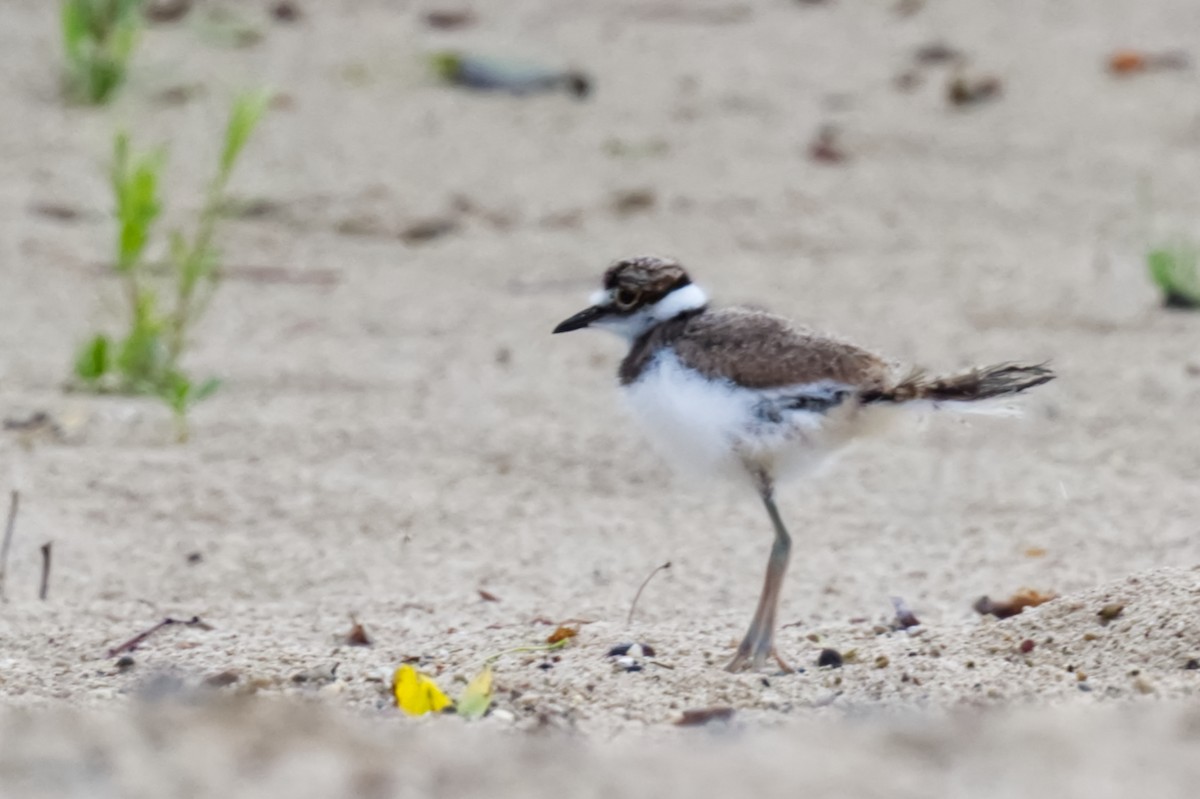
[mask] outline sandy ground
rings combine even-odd
[[[994,796],[1117,796],[1129,785],[1155,796],[1184,796],[1195,783],[1200,684],[1200,572],[1200,317],[1160,309],[1140,263],[1148,231],[1187,231],[1200,212],[1200,104],[1195,70],[1112,79],[1103,61],[1115,47],[1174,48],[1200,23],[1200,6],[1187,1],[934,2],[906,18],[884,3],[526,1],[478,5],[479,24],[454,33],[427,29],[418,3],[305,3],[301,22],[272,24],[257,3],[239,6],[265,35],[251,48],[216,46],[187,21],[148,32],[127,89],[110,110],[65,108],[57,95],[54,3],[7,0],[0,20],[0,416],[51,412],[68,431],[64,440],[3,433],[0,462],[23,500],[0,620],[0,795],[31,796],[282,796],[725,795]],[[1062,379],[1032,396],[1023,420],[934,418],[856,449],[820,480],[784,488],[779,500],[799,542],[783,601],[780,649],[806,672],[729,676],[720,669],[750,618],[771,533],[757,501],[730,486],[689,486],[671,477],[628,427],[612,386],[621,344],[600,334],[548,335],[556,322],[578,309],[607,262],[644,251],[678,256],[719,300],[758,303],[935,369],[1006,359],[1052,360]],[[225,388],[195,412],[192,443],[174,446],[167,414],[147,401],[64,394],[73,349],[90,331],[116,323],[120,296],[102,268],[112,249],[106,166],[113,130],[130,124],[140,144],[171,143],[168,222],[185,224],[196,207],[232,93],[265,84],[283,95],[249,150],[233,190],[264,210],[224,228],[231,275],[194,341],[193,369],[225,378]],[[564,619],[591,621],[557,658],[513,653],[496,661],[497,712],[480,722],[403,718],[388,702],[385,678],[404,658],[416,659],[454,693],[491,653],[536,643]],[[584,68],[596,79],[593,98],[481,96],[432,84],[422,55],[442,46]],[[914,51],[936,40],[966,52],[969,73],[1000,76],[1003,96],[968,110],[947,107],[948,66],[914,66]],[[1027,586],[1061,597],[1009,621],[977,617],[971,603]],[[162,630],[120,671],[106,651],[164,616],[196,616],[213,627]],[[616,672],[604,652],[629,639],[653,644],[658,655],[639,673]],[[839,126],[848,161],[813,163],[807,144],[824,123]],[[673,727],[683,709],[733,706],[732,721],[693,731]],[[905,632],[887,632],[893,595],[905,598],[924,624]],[[455,222],[449,234],[419,243],[404,234],[429,219]],[[36,600],[41,546],[55,552],[49,599]],[[674,564],[646,588],[632,626],[625,619],[637,584],[663,561]],[[373,647],[344,646],[351,613],[366,625]],[[849,655],[841,670],[814,668],[823,646]],[[231,669],[238,681],[218,691],[195,686]],[[916,87],[899,90],[896,76],[916,68]]]

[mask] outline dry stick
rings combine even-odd
[[[10,506],[2,545],[0,545],[0,599],[6,599],[5,592],[7,565],[11,542],[15,529],[15,524],[19,503],[19,492],[14,489],[10,495]]]
[[[627,625],[631,625],[633,620],[635,610],[639,599],[643,591],[652,578],[658,573],[671,567],[671,562],[669,561],[653,569],[639,587],[632,601],[627,620]]]
[[[41,580],[39,590],[39,599],[44,601],[47,597],[51,564],[51,552],[52,542],[47,542],[41,546],[42,564]]]
[[[198,616],[194,616],[189,620],[180,620],[168,617],[149,628],[139,633],[123,643],[108,650],[107,657],[114,657],[124,652],[134,650],[150,636],[165,627],[177,624],[189,626],[197,626],[203,629],[212,629],[210,625],[204,622]]]

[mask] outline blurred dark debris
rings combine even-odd
[[[901,597],[891,597],[891,601],[895,611],[895,617],[892,626],[894,630],[905,630],[921,624],[919,620]]]
[[[203,554],[198,551],[194,551],[187,554],[185,559],[187,564],[191,565],[195,565],[203,562],[204,558]]]
[[[958,49],[941,41],[935,41],[919,47],[914,54],[914,59],[917,64],[925,66],[965,61],[965,55]]]
[[[143,7],[143,13],[150,22],[157,23],[169,23],[178,21],[184,18],[192,8],[192,0],[152,0]]]
[[[226,670],[212,674],[204,678],[203,685],[210,688],[222,688],[237,683],[241,678],[240,673],[234,669],[226,669]]]
[[[1033,651],[1036,645],[1034,640],[1030,639],[1024,639],[1019,646],[1019,651],[1023,654],[1027,654]]]
[[[947,101],[953,106],[962,107],[980,104],[997,99],[1001,96],[1003,88],[1001,80],[995,76],[985,75],[971,75],[959,70],[948,81],[946,91]]]
[[[896,89],[903,92],[913,92],[925,82],[925,70],[942,66],[955,66],[961,68],[967,61],[966,55],[959,49],[941,41],[933,41],[919,47],[914,51],[911,64],[902,71],[892,80]]]
[[[229,218],[248,219],[280,218],[285,216],[285,207],[281,202],[267,198],[255,198],[227,197],[220,207],[219,212],[224,216]]]
[[[364,627],[354,616],[351,617],[352,627],[344,637],[345,644],[352,646],[371,646],[373,642],[367,633]]]
[[[1035,590],[1026,588],[1017,592],[1006,601],[993,601],[987,596],[982,597],[974,603],[973,607],[976,612],[982,615],[991,615],[1002,620],[1020,614],[1026,607],[1036,607],[1056,598],[1056,594],[1052,592],[1043,593]]]
[[[399,235],[400,239],[408,244],[421,244],[443,237],[458,230],[460,225],[457,219],[445,216],[441,217],[434,217],[416,221],[404,226]]]
[[[28,431],[41,429],[48,426],[55,426],[55,423],[48,413],[44,411],[35,411],[25,418],[11,417],[3,419],[3,429],[11,431]]]
[[[640,188],[618,191],[612,197],[610,205],[613,212],[620,216],[628,216],[652,210],[657,202],[657,194],[652,188]]]
[[[85,214],[77,208],[64,203],[52,202],[36,202],[29,207],[30,212],[36,215],[62,222],[72,222],[80,220]]]
[[[900,73],[894,78],[893,83],[897,90],[908,93],[914,91],[921,86],[924,81],[922,73],[916,69],[909,69]]]
[[[270,14],[275,21],[286,23],[290,23],[298,21],[303,18],[303,13],[298,4],[290,0],[279,0],[271,5],[270,10]]]
[[[31,448],[37,443],[53,442],[62,443],[68,439],[63,426],[52,416],[46,411],[36,411],[25,417],[8,417],[3,420],[3,430],[16,434],[21,445],[26,448]]]
[[[809,159],[818,163],[835,164],[847,161],[848,155],[842,143],[840,129],[831,124],[823,124],[817,132],[814,138],[810,143],[807,150]]]
[[[428,27],[441,30],[453,30],[473,26],[477,21],[476,15],[471,11],[466,9],[431,10],[424,15],[424,21]]]
[[[592,91],[591,78],[578,70],[557,70],[535,65],[450,51],[441,51],[430,56],[430,64],[433,70],[442,80],[451,84],[480,91],[499,91],[521,96],[564,90],[577,99],[585,99]]]
[[[1171,50],[1152,52],[1130,49],[1121,49],[1112,53],[1107,60],[1108,71],[1115,76],[1126,76],[1155,71],[1176,71],[1189,69],[1193,63],[1187,53],[1181,50]]]
[[[183,105],[198,97],[203,96],[208,91],[202,83],[189,83],[170,86],[154,93],[151,98],[155,102],[163,105],[174,106]]]
[[[501,602],[500,598],[491,592],[482,588],[478,588],[477,592],[481,600],[488,602]],[[502,363],[506,364],[511,358],[511,352],[503,348],[497,351],[496,359],[497,363]]]
[[[716,706],[706,708],[685,710],[680,718],[674,723],[678,726],[701,726],[715,721],[728,722],[734,715],[734,708],[727,706]]]

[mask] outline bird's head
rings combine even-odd
[[[676,261],[650,256],[639,256],[619,261],[605,271],[601,290],[592,295],[590,306],[560,323],[552,332],[557,334],[589,327],[606,329],[632,340],[662,322],[703,309],[708,301],[704,291],[692,283],[686,271]]]

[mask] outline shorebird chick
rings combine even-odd
[[[707,295],[677,262],[653,257],[637,257],[619,261],[604,273],[602,290],[592,296],[592,305],[557,325],[555,334],[591,327],[611,330],[631,344],[618,372],[622,392],[653,443],[668,459],[688,470],[748,481],[761,497],[775,532],[761,596],[750,627],[728,667],[730,671],[762,668],[771,657],[790,670],[774,649],[774,635],[779,597],[792,542],[774,500],[774,488],[781,479],[810,472],[843,446],[879,430],[897,410],[935,406],[977,411],[981,402],[1013,395],[1052,380],[1054,375],[1046,366],[1005,363],[935,378],[919,370],[900,371],[894,363],[848,342],[790,324],[786,319],[760,311],[740,308],[710,309]]]

